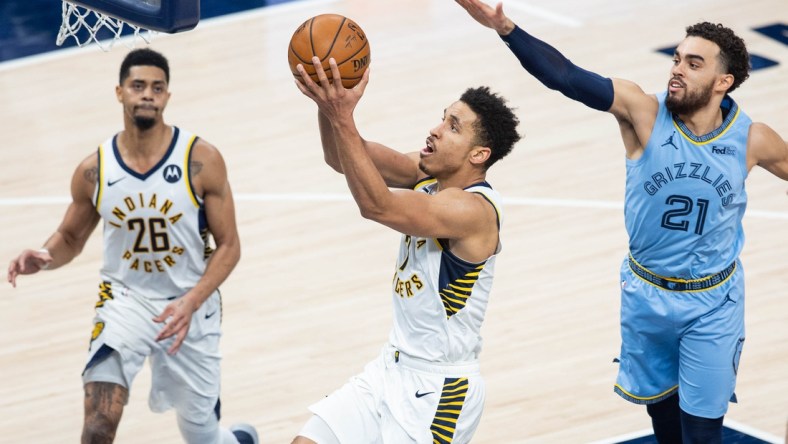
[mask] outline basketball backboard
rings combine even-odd
[[[69,2],[117,18],[145,29],[168,33],[174,33],[193,29],[199,21],[200,13],[199,0],[69,0]]]

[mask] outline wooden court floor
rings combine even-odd
[[[480,27],[450,0],[340,0],[298,2],[201,23],[195,30],[174,36],[159,35],[151,44],[170,58],[172,96],[166,116],[168,122],[190,129],[221,149],[228,164],[243,245],[243,259],[222,288],[224,297],[222,402],[225,425],[241,420],[256,425],[265,443],[288,443],[308,417],[307,405],[336,389],[374,357],[386,339],[391,319],[389,285],[399,234],[360,217],[342,178],[322,163],[314,105],[295,88],[286,63],[287,43],[295,27],[312,15],[329,11],[350,16],[364,28],[372,44],[371,83],[355,114],[363,136],[405,151],[418,150],[446,107],[469,86],[488,85],[516,106],[525,136],[511,155],[490,170],[489,180],[506,198],[502,253],[483,334],[482,366],[488,386],[486,409],[474,443],[588,443],[649,428],[644,408],[626,403],[613,393],[618,347],[618,267],[627,250],[623,216],[624,156],[614,118],[574,103],[529,77],[492,31]],[[24,248],[40,246],[57,226],[68,202],[69,181],[76,164],[123,124],[114,93],[118,67],[127,50],[122,45],[105,54],[94,47],[0,65],[0,118],[4,160],[0,165],[0,257],[8,261]],[[523,27],[554,45],[579,65],[608,76],[632,79],[652,93],[665,89],[671,59],[654,51],[680,42],[685,26],[702,20],[724,22],[743,36],[752,52],[780,62],[778,66],[756,72],[733,96],[754,121],[764,121],[788,139],[788,45],[753,31],[758,26],[788,22],[788,4],[783,0],[662,0],[557,0],[546,2],[508,0],[504,8]],[[0,442],[77,443],[82,421],[81,373],[89,339],[101,257],[101,237],[98,229],[79,258],[65,268],[20,279],[18,288],[0,285]],[[747,338],[737,383],[738,404],[732,404],[727,417],[782,441],[788,413],[788,185],[757,168],[748,180],[747,244],[742,256],[747,274]],[[146,406],[150,377],[147,368],[138,376],[116,440],[120,443],[180,442],[173,413],[153,415]]]

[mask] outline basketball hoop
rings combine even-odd
[[[108,51],[114,46],[115,42],[121,39],[124,28],[129,29],[134,33],[127,39],[123,39],[126,46],[130,48],[134,47],[138,38],[149,44],[156,32],[125,21],[101,12],[63,0],[62,5],[62,23],[56,41],[56,45],[61,46],[69,37],[73,37],[79,47],[85,46],[94,41],[103,51]]]

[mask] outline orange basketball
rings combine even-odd
[[[361,79],[370,62],[370,45],[363,30],[352,19],[336,14],[322,14],[311,18],[298,27],[291,38],[288,53],[288,60],[291,72],[301,82],[301,77],[296,69],[297,64],[301,63],[314,82],[318,82],[318,78],[312,62],[313,55],[319,57],[328,80],[332,80],[332,75],[329,65],[329,57],[335,59],[345,88],[350,88],[356,85]]]

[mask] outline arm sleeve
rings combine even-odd
[[[570,98],[580,102],[591,108],[602,111],[608,111],[613,104],[614,92],[612,80],[576,66],[553,47],[527,33],[516,25],[514,30],[509,34],[501,37],[506,44],[527,71],[547,87],[558,91]]]

